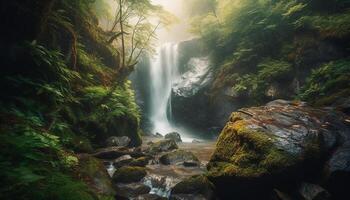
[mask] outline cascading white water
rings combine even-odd
[[[163,134],[177,130],[170,123],[172,115],[171,104],[171,95],[172,87],[175,82],[179,77],[178,68],[178,59],[177,44],[170,43],[166,43],[157,49],[157,55],[151,60],[150,73],[150,83],[151,87],[150,104],[150,118],[153,124],[154,128],[153,132],[158,132]]]

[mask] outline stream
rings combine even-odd
[[[178,147],[183,150],[192,152],[200,161],[200,166],[192,167],[186,167],[181,164],[162,165],[161,163],[155,162],[152,159],[146,166],[147,174],[140,182],[149,187],[150,187],[150,194],[155,194],[159,196],[169,198],[171,192],[171,188],[184,179],[192,176],[202,174],[206,172],[206,166],[215,147],[215,141],[202,141],[197,143],[182,142],[178,143]],[[147,148],[147,143],[151,141],[156,142],[161,139],[153,137],[143,137],[144,144],[141,149]],[[107,170],[111,178],[116,170],[111,162],[107,166]]]

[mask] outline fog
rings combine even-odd
[[[174,15],[178,18],[178,22],[170,26],[165,28],[166,27],[159,28],[157,31],[158,39],[158,43],[161,44],[169,42],[178,42],[184,40],[189,39],[193,37],[188,31],[190,27],[188,16],[186,14],[184,8],[184,0],[152,0],[153,3],[156,4],[163,6],[163,8]]]

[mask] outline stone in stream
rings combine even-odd
[[[133,158],[129,155],[126,155],[122,156],[113,161],[113,164],[115,168],[119,168],[123,166],[134,166],[145,167],[148,163],[150,159],[150,157],[146,156],[137,158]]]
[[[135,158],[137,159],[132,159],[132,160],[129,164],[129,166],[135,166],[144,167],[148,164],[150,159],[152,158],[148,156],[144,156],[146,157]]]
[[[331,199],[330,196],[330,194],[325,189],[318,185],[307,183],[302,183],[301,188],[300,186],[299,192],[304,199],[307,200],[327,200]]]
[[[119,168],[126,165],[130,165],[128,164],[134,159],[129,155],[124,155],[118,158],[113,161],[113,164],[115,168]]]
[[[178,146],[174,140],[169,140],[169,139],[167,140],[162,140],[155,142],[149,146],[149,147],[146,151],[152,154],[160,153],[161,152],[170,151],[176,149],[178,149]]]
[[[233,113],[219,136],[215,150],[208,165],[208,178],[215,184],[218,194],[225,199],[235,198],[240,199],[248,199],[265,198],[271,194],[273,188],[286,187],[297,187],[288,185],[288,183],[300,182],[315,177],[319,177],[322,172],[326,172],[324,177],[326,188],[332,195],[350,195],[348,187],[350,183],[350,130],[346,122],[347,117],[340,113],[333,110],[309,107],[303,103],[277,100],[267,104],[266,106],[245,108]],[[298,188],[289,188],[293,191]]]
[[[163,137],[166,139],[174,140],[176,142],[182,142],[182,140],[180,134],[176,132],[170,132],[172,133],[168,133]]]
[[[109,137],[106,141],[106,144],[108,147],[113,146],[117,146],[126,147],[130,144],[131,140],[129,137],[125,136],[120,137],[112,136],[113,137]]]
[[[108,148],[104,148],[96,150],[92,155],[98,158],[107,160],[116,159],[124,155],[129,155],[132,157],[136,158],[145,156],[145,154],[143,152],[135,151],[132,149],[131,149],[124,147],[106,147]]]
[[[130,183],[128,184],[116,184],[115,187],[116,192],[118,195],[118,196],[126,198],[134,198],[140,195],[147,194],[150,192],[151,188],[141,183]]]
[[[165,164],[163,165],[177,164],[179,163],[184,164],[185,161],[188,165],[194,165],[192,164],[197,163],[197,166],[199,166],[199,161],[197,157],[191,152],[179,149],[177,150],[163,154],[159,159],[160,163]]]
[[[144,178],[147,174],[146,170],[144,167],[128,166],[123,166],[115,171],[112,178],[115,183],[128,183],[137,182]]]
[[[196,175],[198,176],[193,176],[182,181],[177,184],[173,187],[171,192],[170,199],[177,200],[183,199],[184,200],[189,200],[193,199],[202,200],[209,200],[214,199],[213,184],[203,175]]]

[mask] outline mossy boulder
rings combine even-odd
[[[178,146],[174,140],[166,139],[167,140],[162,140],[152,143],[147,150],[149,153],[154,154],[162,152],[169,151],[176,149],[178,149]]]
[[[191,152],[179,149],[173,151],[172,152],[166,153],[159,158],[159,160],[162,164],[167,165],[180,163],[182,164],[185,162],[197,162],[199,166],[199,161],[197,157]]]
[[[117,169],[113,176],[113,181],[119,183],[128,183],[137,182],[139,181],[146,176],[147,173],[145,168],[144,167],[130,166],[124,166],[118,169]]]
[[[329,110],[312,108],[301,102],[292,102],[281,100],[277,100],[266,105],[266,106],[246,108],[233,113],[232,114],[229,121],[222,131],[218,139],[215,150],[207,167],[209,171],[208,174],[209,179],[215,184],[222,195],[226,198],[236,196],[234,197],[246,198],[263,197],[269,195],[274,187],[281,187],[292,184],[306,178],[311,178],[318,177],[322,172],[328,158],[329,154],[333,153],[334,148],[343,148],[344,140],[349,140],[349,130],[344,123],[344,116],[336,112]],[[350,161],[349,157],[343,156],[340,161]],[[230,187],[226,187],[229,183]]]
[[[177,197],[175,196],[182,195],[191,195],[193,196],[200,195],[206,199],[208,200],[213,199],[214,195],[213,191],[214,187],[214,185],[208,180],[206,176],[202,175],[198,175],[186,179],[180,182],[173,187],[171,193],[170,199],[177,199]]]

